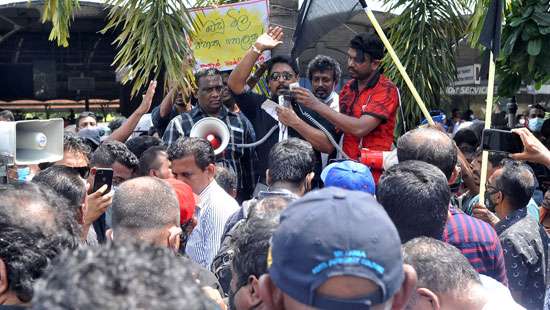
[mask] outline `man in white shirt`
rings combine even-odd
[[[238,203],[219,186],[214,179],[216,171],[214,150],[208,141],[198,138],[188,138],[182,137],[170,146],[167,152],[172,164],[172,171],[176,179],[183,181],[189,185],[195,194],[199,196],[199,201],[195,213],[197,220],[197,225],[191,234],[187,243],[186,252],[191,259],[205,268],[210,268],[213,259],[219,249],[224,227],[227,220],[239,207]]]
[[[307,74],[311,84],[313,94],[324,103],[330,106],[334,111],[339,112],[339,94],[335,91],[341,77],[341,69],[339,63],[331,57],[323,55],[318,55],[308,63]],[[321,153],[322,167],[324,168],[328,164],[329,154]]]

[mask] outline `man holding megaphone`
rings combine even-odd
[[[198,87],[197,92],[198,105],[189,112],[184,112],[171,120],[163,136],[164,144],[171,145],[180,137],[196,136],[208,140],[213,147],[217,156],[217,160],[237,172],[239,197],[248,198],[255,182],[253,164],[254,148],[237,148],[238,144],[248,144],[255,141],[255,134],[249,120],[241,113],[235,113],[228,110],[223,104],[222,95],[224,88],[221,73],[215,68],[199,70],[195,75],[195,81]]]

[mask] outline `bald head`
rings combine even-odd
[[[408,132],[399,139],[397,145],[397,154],[399,162],[410,160],[415,160],[427,162],[439,168],[445,175],[449,181],[457,163],[457,151],[453,141],[448,135],[434,128],[419,128]]]
[[[138,239],[144,239],[145,235],[155,238],[154,234],[161,231],[165,228],[171,226],[179,226],[179,207],[176,195],[170,185],[161,179],[149,177],[140,177],[124,182],[117,190],[114,196],[112,205],[113,215],[113,227],[114,235],[116,239],[123,237]]]

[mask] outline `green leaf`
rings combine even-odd
[[[522,30],[522,28],[516,28],[510,35],[508,38],[505,38],[505,42],[503,46],[502,55],[507,56],[511,55],[512,53],[517,40]]]
[[[545,35],[550,34],[550,27],[541,27],[539,28],[540,34]]]
[[[540,26],[550,26],[550,12],[543,12],[535,11],[531,18],[532,19]]]
[[[532,56],[536,56],[540,54],[542,45],[542,40],[540,39],[536,39],[534,40],[530,40],[528,44],[527,50],[528,54]]]

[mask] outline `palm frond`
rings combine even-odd
[[[56,40],[59,47],[60,46],[66,47],[69,45],[68,40],[70,36],[69,28],[73,13],[73,12],[79,8],[79,0],[46,0],[44,3],[44,7],[42,17],[42,22],[52,22],[52,29],[49,36],[49,40],[52,41]]]

